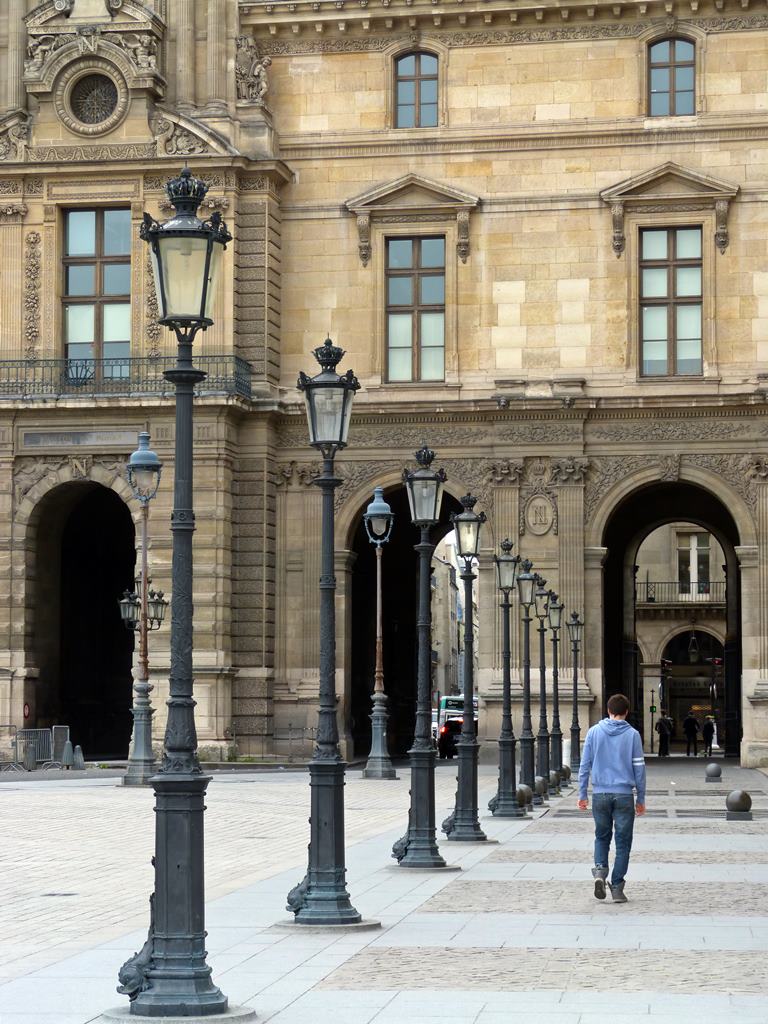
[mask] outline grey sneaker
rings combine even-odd
[[[628,900],[624,892],[624,882],[613,885],[608,884],[611,891],[612,901],[615,903],[626,903]]]
[[[594,881],[594,897],[603,901],[606,897],[606,883],[607,869],[603,867],[597,866],[592,869],[592,874]]]

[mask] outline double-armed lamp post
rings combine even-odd
[[[384,688],[382,619],[382,548],[390,539],[394,517],[391,508],[384,498],[382,487],[375,487],[373,499],[367,508],[363,518],[368,539],[375,546],[376,562],[376,630],[375,653],[374,688],[372,696],[372,736],[370,752],[363,774],[363,778],[382,779],[396,779],[397,775],[390,760],[387,742],[387,699]]]
[[[312,378],[301,372],[297,387],[304,393],[311,445],[321,453],[324,471],[314,482],[322,491],[321,560],[319,626],[320,638],[319,714],[315,748],[309,765],[311,800],[308,868],[304,879],[289,892],[287,902],[297,924],[319,926],[358,924],[362,915],[352,906],[346,885],[344,826],[344,787],[345,765],[341,757],[336,708],[336,638],[334,553],[335,549],[334,492],[341,480],[333,474],[335,454],[346,446],[354,396],[360,385],[352,370],[340,375],[336,369],[345,352],[328,338],[313,352],[322,370]]]
[[[405,470],[403,476],[407,491],[412,522],[420,531],[420,541],[415,547],[419,560],[418,649],[417,678],[417,705],[414,741],[409,753],[411,768],[411,780],[408,831],[393,846],[392,855],[402,867],[425,868],[445,868],[446,864],[437,847],[435,832],[435,751],[431,736],[431,562],[435,546],[430,539],[430,530],[439,521],[442,498],[446,475],[444,470],[431,468],[436,453],[424,445],[415,454],[419,469]]]
[[[498,585],[502,595],[502,721],[499,739],[499,773],[497,794],[489,801],[489,808],[496,817],[526,817],[525,809],[518,806],[515,761],[516,742],[513,729],[511,710],[511,598],[516,586],[516,576],[521,559],[519,555],[511,556],[512,542],[506,539],[501,544],[502,553],[495,557],[498,579]]]
[[[561,785],[565,780],[562,772],[563,764],[563,747],[560,717],[559,682],[559,632],[561,628],[564,605],[554,591],[550,591],[548,607],[548,620],[551,633],[552,653],[552,668],[553,690],[551,742],[551,768],[558,773]]]
[[[461,733],[457,744],[458,764],[458,781],[455,808],[452,814],[442,825],[450,841],[485,841],[487,837],[480,827],[478,815],[478,767],[479,745],[477,741],[474,708],[474,652],[473,583],[475,576],[472,570],[479,553],[480,529],[486,518],[485,513],[475,514],[474,509],[477,499],[468,493],[461,500],[463,512],[451,516],[456,538],[456,554],[463,562],[463,570],[460,575],[464,585],[463,719]]]
[[[121,991],[132,998],[131,1014],[155,1017],[208,1016],[227,1011],[228,999],[214,984],[206,960],[204,910],[204,796],[211,777],[203,774],[198,761],[193,692],[193,577],[192,540],[194,528],[193,495],[193,388],[206,374],[193,366],[192,349],[195,336],[213,323],[210,315],[222,253],[231,236],[217,212],[204,222],[196,215],[209,187],[186,168],[165,187],[176,214],[161,224],[145,213],[140,236],[149,244],[161,317],[159,322],[173,330],[177,341],[177,363],[163,374],[175,387],[174,505],[172,515],[172,587],[171,650],[168,710],[162,765],[150,781],[155,791],[155,884],[149,933],[146,945],[120,969]]]
[[[519,568],[517,579],[519,602],[522,613],[523,630],[522,653],[523,683],[523,702],[522,725],[519,743],[520,747],[520,782],[535,792],[535,738],[532,730],[531,709],[530,641],[531,609],[534,604],[534,593],[536,586],[536,576],[532,572],[532,562],[524,559]],[[534,802],[542,803],[541,797],[535,794]]]
[[[133,719],[134,723],[132,744],[123,785],[134,786],[148,784],[156,769],[152,745],[152,717],[154,713],[149,696],[153,688],[149,681],[148,632],[159,628],[164,620],[168,602],[161,591],[150,590],[151,581],[148,574],[149,503],[156,495],[160,480],[162,464],[156,453],[149,448],[150,434],[142,431],[138,438],[138,448],[130,457],[127,467],[127,477],[134,498],[141,503],[141,565],[137,592],[126,592],[119,604],[122,621],[128,629],[138,632],[139,644],[138,669],[134,684]]]
[[[538,630],[539,636],[539,675],[540,679],[539,696],[539,725],[536,743],[536,773],[543,781],[544,794],[548,791],[549,785],[550,760],[549,753],[549,737],[547,715],[546,662],[546,622],[548,615],[549,593],[546,589],[546,580],[537,575],[536,580],[537,585],[534,594],[534,604],[535,614],[539,622]]]

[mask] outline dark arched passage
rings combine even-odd
[[[40,728],[56,724],[69,725],[73,744],[80,744],[87,758],[126,757],[131,733],[133,635],[122,625],[117,602],[126,588],[133,589],[135,557],[134,525],[127,505],[113,490],[91,482],[72,482],[51,490],[41,501],[34,540],[34,564],[32,652],[39,671],[35,699],[35,722]]]
[[[392,535],[383,552],[382,581],[384,684],[388,699],[388,735],[390,752],[393,757],[403,757],[412,743],[415,723],[417,656],[416,620],[418,592],[418,561],[414,546],[419,541],[419,531],[412,525],[406,490],[401,486],[384,491],[395,516]],[[367,756],[371,740],[371,696],[374,684],[376,575],[374,547],[368,540],[362,519],[363,506],[352,546],[356,556],[352,581],[352,653],[350,726],[355,756]],[[440,521],[431,532],[431,540],[435,544],[452,529],[449,519],[451,513],[461,511],[461,505],[451,496],[444,492]]]
[[[638,489],[616,507],[604,531],[603,544],[607,550],[603,573],[604,645],[604,700],[616,692],[627,692],[637,712],[642,699],[639,686],[638,655],[635,620],[635,560],[639,546],[649,533],[666,523],[686,521],[705,528],[716,537],[724,552],[726,579],[726,640],[724,646],[724,718],[726,755],[738,757],[741,737],[741,706],[740,571],[735,549],[740,541],[735,521],[725,505],[709,491],[688,481],[654,483]],[[642,714],[635,719],[638,728],[642,728]]]

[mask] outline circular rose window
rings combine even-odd
[[[99,125],[108,120],[116,110],[118,103],[118,90],[111,78],[101,74],[88,74],[76,82],[71,91],[70,98],[70,104],[73,115],[83,124],[90,125]]]

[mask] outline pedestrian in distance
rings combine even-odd
[[[655,725],[655,729],[659,736],[659,748],[658,757],[668,757],[670,753],[669,745],[672,732],[672,721],[667,715],[666,710],[662,709],[661,716]]]
[[[687,745],[686,756],[690,756],[692,746],[694,757],[698,756],[698,734],[701,729],[700,724],[694,715],[692,708],[683,722],[683,729]]]
[[[602,900],[606,898],[606,882],[609,871],[609,852],[612,839],[615,843],[615,856],[609,889],[614,903],[627,903],[624,888],[631,850],[635,817],[645,814],[646,771],[640,734],[626,720],[630,705],[625,695],[615,694],[607,702],[608,717],[589,729],[583,748],[579,773],[579,809],[587,811],[587,793],[590,776],[592,783],[592,810],[595,827],[594,866],[592,870],[595,898]]]
[[[713,716],[706,716],[702,730],[702,736],[704,744],[706,757],[712,757],[712,748],[715,731],[715,724]]]

